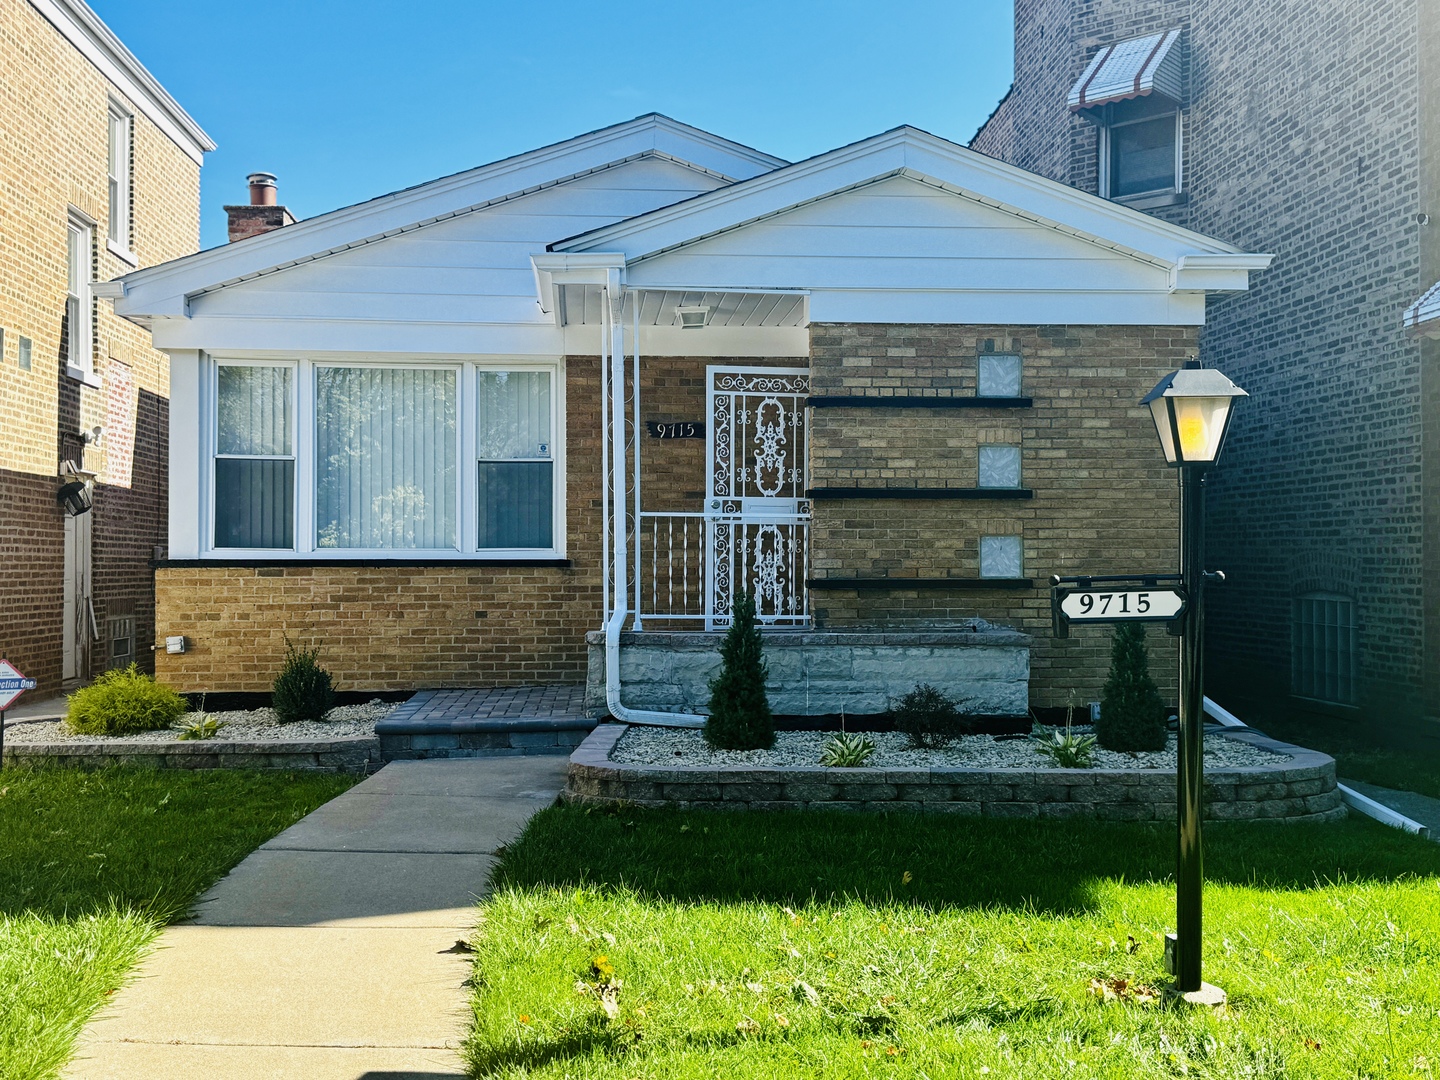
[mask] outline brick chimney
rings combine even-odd
[[[247,176],[250,195],[250,205],[225,205],[228,218],[228,237],[231,242],[262,234],[295,223],[296,220],[286,207],[277,205],[276,176],[260,171]]]

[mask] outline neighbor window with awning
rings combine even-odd
[[[1106,45],[1100,49],[1072,88],[1068,102],[1072,110],[1085,110],[1145,96],[1155,96],[1166,99],[1173,105],[1181,104],[1183,96],[1183,77],[1182,54],[1179,44],[1181,29],[1175,28],[1161,32]]]

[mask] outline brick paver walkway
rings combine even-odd
[[[387,722],[424,724],[475,719],[567,719],[583,717],[584,686],[568,684],[548,684],[535,686],[477,688],[420,691],[389,715]]]

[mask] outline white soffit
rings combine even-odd
[[[552,252],[621,252],[630,266],[803,206],[892,177],[906,177],[1170,272],[1172,290],[1247,289],[1249,271],[1267,267],[1272,256],[1243,253],[1231,245],[1031,173],[911,127],[902,127],[769,173],[549,245]]]
[[[33,7],[57,29],[132,105],[149,119],[198,165],[203,163],[203,154],[217,149],[215,143],[83,0],[29,0]]]
[[[153,316],[186,317],[188,296],[271,273],[475,211],[623,163],[649,157],[664,158],[727,183],[755,176],[784,165],[783,160],[657,114],[646,116],[301,221],[283,228],[122,276],[123,298],[116,301],[117,313],[139,321]]]
[[[1153,94],[1161,95],[1178,104],[1183,100],[1182,52],[1178,46],[1181,30],[1176,28],[1103,46],[1070,91],[1067,101],[1071,110],[1080,110]]]
[[[1413,332],[1433,337],[1440,337],[1440,282],[1437,282],[1404,312],[1404,324]]]

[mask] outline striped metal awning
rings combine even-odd
[[[1068,105],[1075,111],[1153,94],[1162,96],[1179,104],[1183,98],[1182,52],[1178,45],[1182,30],[1174,28],[1165,31],[1107,45],[1097,53],[1070,91]]]
[[[1404,325],[1415,332],[1432,336],[1440,336],[1440,282],[1437,282],[1404,312]]]

